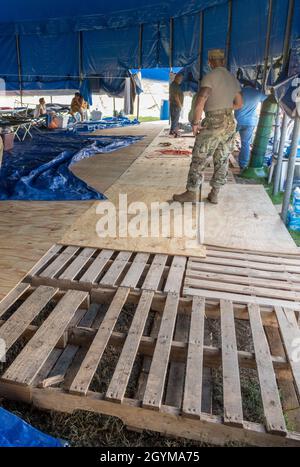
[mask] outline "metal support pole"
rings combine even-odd
[[[275,119],[275,123],[273,147],[273,157],[278,155],[278,150],[280,135],[280,122],[281,118],[280,113],[280,108],[278,105],[278,107]]]
[[[203,30],[204,18],[204,14],[202,10],[199,15],[199,49],[198,53],[199,57],[199,89],[200,87],[200,83],[202,78],[202,74],[203,56]]]
[[[273,0],[269,0],[269,8],[268,15],[267,32],[266,37],[265,52],[264,65],[263,84],[263,88],[264,90],[266,84],[267,78],[267,74],[269,61],[270,47],[270,42],[272,27],[273,6]]]
[[[83,39],[82,35],[82,31],[79,31],[78,36],[79,57],[79,70],[80,86],[82,85],[83,79],[83,56],[82,39]]]
[[[170,37],[169,56],[169,64],[170,70],[172,73],[173,69],[173,57],[174,39],[174,19],[172,18],[170,18]]]
[[[289,4],[287,18],[285,32],[285,36],[283,50],[283,70],[284,70],[287,64],[289,57],[290,42],[292,25],[293,20],[294,8],[295,0],[289,0]]]
[[[230,51],[231,42],[232,22],[232,0],[229,0],[228,5],[228,25],[227,29],[226,46],[226,53],[225,55],[226,65],[227,69],[229,65]]]
[[[281,217],[284,223],[286,224],[287,220],[289,205],[293,187],[293,183],[295,167],[296,160],[298,147],[298,143],[300,135],[300,116],[297,115],[295,119],[293,131],[291,150],[288,163],[287,179],[282,208]]]
[[[22,68],[21,64],[20,47],[19,35],[17,33],[16,36],[16,45],[17,55],[18,73],[19,87],[20,95],[21,107],[23,104],[23,98],[22,79]]]
[[[142,67],[142,56],[143,38],[143,26],[141,23],[139,30],[139,46],[138,65],[139,73]],[[138,95],[137,98],[137,120],[139,119],[140,105],[140,95]]]
[[[274,181],[273,190],[273,194],[274,196],[278,194],[279,190],[280,180],[282,168],[283,158],[283,156],[285,145],[287,133],[288,118],[286,114],[287,113],[284,113],[281,130],[281,134],[279,148],[277,162],[275,169]]]

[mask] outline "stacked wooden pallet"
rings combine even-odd
[[[296,311],[300,307],[296,297],[279,297],[241,293],[225,292],[212,288],[197,290],[194,296],[182,296],[182,282],[189,280],[192,258],[99,250],[55,245],[42,259],[26,278],[0,303],[0,338],[6,345],[7,361],[0,366],[0,395],[34,404],[40,408],[69,412],[81,409],[118,417],[128,426],[215,444],[233,442],[263,446],[272,445],[285,446],[300,445],[300,362],[298,348],[300,337]],[[261,401],[260,420],[253,420],[247,414],[247,394],[243,385],[244,371],[256,379]],[[253,279],[249,270],[254,257],[234,260],[248,262],[247,266],[236,265],[225,266],[221,274]],[[280,263],[288,267],[283,289],[290,293],[296,291],[286,288],[296,283],[296,257]],[[222,401],[215,402],[213,387],[208,388],[208,382],[218,374]],[[240,323],[248,327],[250,337],[247,346],[239,334]],[[227,259],[227,254],[209,250],[208,258]],[[260,261],[256,257],[256,263],[264,266],[256,271],[267,271],[272,262]],[[248,275],[225,268],[247,268]],[[202,261],[210,267],[214,263]]]

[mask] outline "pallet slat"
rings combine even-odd
[[[177,294],[168,293],[162,317],[161,324],[153,357],[148,378],[147,384],[143,401],[143,407],[159,410],[162,403],[165,382],[168,366],[169,358],[176,320],[179,297]]]
[[[275,311],[276,315],[280,328],[280,332],[282,336],[284,347],[291,367],[298,396],[300,402],[300,328],[297,322],[294,311],[278,307],[275,307]]]
[[[30,284],[24,283],[20,283],[7,295],[1,300],[0,305],[0,319],[13,304],[30,288]]]
[[[207,299],[212,299],[216,300],[223,299],[232,301],[236,303],[245,304],[251,303],[269,307],[280,306],[289,308],[293,308],[295,310],[300,311],[300,303],[286,300],[273,299],[265,297],[259,297],[248,295],[243,294],[227,293],[222,291],[214,290],[216,291],[199,288],[195,289],[186,286],[183,290],[183,295],[188,297],[199,296],[205,297]]]
[[[155,291],[157,290],[163,274],[165,265],[168,257],[167,255],[160,254],[156,254],[154,258],[150,268],[148,272],[142,287],[143,290],[151,290]]]
[[[185,269],[187,260],[185,257],[175,256],[173,259],[168,275],[164,290],[165,293],[171,292],[180,294],[182,285],[182,281],[185,273]]]
[[[112,264],[100,282],[101,285],[110,286],[115,286],[116,282],[120,276],[127,265],[128,262],[132,254],[131,252],[121,251],[113,262]]]
[[[282,435],[286,435],[286,428],[283,414],[273,366],[270,351],[265,333],[262,324],[259,306],[250,304],[248,310],[250,321],[257,366],[258,375],[260,383],[261,393],[266,423],[266,427],[269,432]]]
[[[148,260],[150,256],[150,254],[142,253],[137,253],[131,266],[123,280],[121,284],[122,287],[126,287],[135,288],[141,278],[146,266]]]
[[[198,297],[194,297],[193,301],[188,346],[187,364],[186,371],[183,406],[183,414],[188,417],[193,417],[200,418],[201,412],[203,376],[203,358],[204,336],[205,304],[205,299]]]
[[[44,270],[40,273],[40,277],[47,278],[53,278],[60,273],[60,272],[72,259],[74,255],[78,252],[80,248],[72,246],[68,246],[62,253],[57,256],[55,260],[48,265],[45,270]]]
[[[223,383],[224,413],[224,423],[230,425],[243,427],[243,415],[241,389],[238,358],[233,308],[232,302],[221,299],[220,304],[221,328],[222,350],[222,361]]]
[[[137,353],[143,332],[150,309],[154,294],[154,292],[148,291],[143,291],[133,318],[122,352],[120,356],[113,376],[106,394],[106,399],[121,403],[123,401],[130,376]]]
[[[52,351],[59,339],[63,334],[78,308],[87,300],[88,294],[84,292],[71,290],[66,293],[56,306],[50,315],[37,331],[29,342],[6,371],[3,377],[4,380],[9,380],[26,385],[30,385]]]
[[[99,255],[95,259],[91,265],[80,279],[79,282],[82,283],[88,283],[95,284],[101,275],[102,272],[112,256],[114,252],[113,250],[102,250]]]
[[[70,281],[74,280],[77,275],[79,274],[83,267],[87,264],[89,260],[96,251],[96,249],[92,248],[83,248],[85,249],[81,252],[79,254],[59,277],[60,280],[70,280]]]
[[[56,294],[58,290],[54,288],[45,286],[39,286],[28,298],[6,322],[0,327],[0,338],[5,342],[6,350],[7,352],[18,339],[26,330],[30,324]]]
[[[130,289],[126,288],[119,288],[116,293],[98,331],[80,368],[70,387],[70,393],[82,395],[86,395],[93,377],[99,364],[115,325],[128,296]]]

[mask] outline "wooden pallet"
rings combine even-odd
[[[285,255],[277,256],[273,254],[248,252],[240,250],[235,250],[207,247],[207,253],[206,258],[188,258],[187,266],[184,283],[183,294],[187,296],[193,296],[197,295],[207,298],[213,298],[234,300],[243,303],[262,303],[266,305],[275,305],[289,307],[300,312],[300,255]]]
[[[283,446],[300,445],[299,401],[300,385],[300,363],[295,360],[293,343],[300,337],[294,310],[278,307],[268,307],[250,303],[244,305],[228,300],[207,300],[203,297],[181,298],[178,292],[157,293],[151,289],[135,290],[123,286],[116,288],[96,288],[86,291],[41,285],[36,288],[27,283],[20,283],[0,304],[0,338],[6,342],[8,362],[1,365],[0,396],[31,403],[40,408],[71,413],[76,410],[86,410],[118,417],[128,426],[157,431],[166,435],[179,436],[215,444],[234,442],[264,446],[273,445]],[[248,421],[244,415],[245,396],[241,386],[241,371],[256,371],[262,403],[262,422]],[[221,383],[223,395],[222,407],[207,413],[203,401],[205,369],[222,372]],[[240,349],[235,329],[241,321],[251,327],[253,350]],[[221,337],[219,345],[204,345],[205,328],[211,320],[219,327]],[[295,388],[292,414],[298,413],[298,432],[294,431],[297,423],[290,424],[289,412],[291,387]],[[141,362],[140,357],[148,358],[147,372]],[[282,399],[286,393],[281,389],[289,387],[289,400]],[[153,337],[151,323],[155,323],[156,330]]]
[[[54,245],[16,288],[0,302],[0,337],[6,345],[7,362],[0,365],[0,396],[30,403],[40,408],[71,413],[80,409],[118,417],[129,427],[140,430],[145,429],[157,431],[165,435],[176,436],[221,445],[231,442],[264,446],[300,445],[300,361],[296,358],[300,333],[298,323],[299,256],[262,254],[208,247],[205,259],[172,256]],[[258,420],[247,413],[247,390],[244,372],[254,383],[262,404]]]
[[[120,251],[72,246],[54,245],[28,274],[24,280],[34,285],[48,285],[87,291],[95,288],[118,287],[128,287],[132,289],[150,290],[157,292],[181,292],[187,258],[183,256],[174,256],[161,254],[139,253],[127,251]]]

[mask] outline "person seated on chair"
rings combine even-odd
[[[44,98],[40,98],[39,100],[39,104],[36,107],[34,114],[34,118],[38,118],[44,115],[46,115],[47,112],[45,99]]]
[[[74,97],[73,98],[71,103],[71,107],[70,114],[75,118],[76,113],[79,113],[80,115],[80,120],[82,121],[84,120],[84,116],[86,109],[86,104],[82,96],[79,92],[76,92]]]

